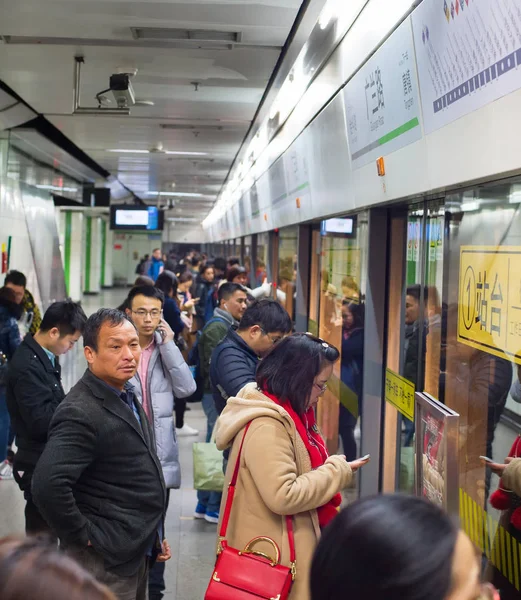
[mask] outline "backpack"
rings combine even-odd
[[[188,357],[188,364],[197,385],[196,391],[189,397],[185,400],[192,403],[200,402],[204,394],[204,381],[201,372],[201,367],[199,349],[200,338],[207,327],[212,323],[218,321],[228,323],[224,318],[216,316],[211,318],[206,324],[202,330],[197,331],[195,342],[190,351]]]

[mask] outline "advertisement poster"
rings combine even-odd
[[[392,35],[382,48],[375,53],[347,84],[344,91],[349,145],[353,167],[358,168],[370,163],[379,157],[399,149],[421,138],[419,93],[415,66],[413,39],[410,20],[406,20]]]
[[[423,467],[422,472],[422,495],[434,503],[440,506],[444,506],[444,459],[443,450],[444,420],[438,419],[428,412],[422,416],[423,457],[422,458]]]
[[[424,0],[412,14],[417,66],[422,103],[425,133],[429,133],[495,100],[521,88],[521,4],[518,0]]]

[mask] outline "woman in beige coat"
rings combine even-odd
[[[265,536],[274,540],[281,550],[281,565],[290,566],[290,554],[285,515],[293,515],[296,555],[296,577],[290,596],[291,600],[309,600],[309,572],[313,553],[322,530],[337,514],[341,499],[339,492],[349,485],[355,471],[364,465],[364,461],[347,462],[344,456],[328,456],[326,448],[315,424],[314,411],[320,397],[324,393],[335,362],[339,356],[338,350],[324,341],[309,334],[295,334],[281,341],[260,364],[255,383],[247,385],[235,398],[230,398],[218,421],[216,437],[217,446],[223,450],[232,445],[226,478],[225,490],[230,481],[246,426],[251,423],[244,442],[236,491],[226,538],[229,546],[242,550],[256,536]],[[273,556],[272,546],[265,543],[256,549]],[[226,494],[224,494],[220,516],[226,505]]]

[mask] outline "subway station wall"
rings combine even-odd
[[[47,193],[7,177],[0,177],[0,244],[2,249],[9,253],[9,268],[22,271],[28,279],[28,288],[33,294],[37,303],[45,310],[51,302],[65,298],[65,287],[63,267],[61,259],[53,200]],[[6,266],[3,261],[0,282],[4,283]]]
[[[278,134],[252,167],[238,188],[227,211],[205,229],[207,241],[223,240],[371,206],[448,190],[474,182],[492,180],[521,172],[521,38],[504,36],[506,14],[521,29],[521,13],[510,11],[510,0],[476,0],[456,15],[445,14],[436,0],[424,0],[415,11],[404,19],[398,8],[395,13],[387,0],[372,0],[309,88]],[[385,159],[385,177],[378,177],[376,161],[380,155]],[[451,56],[450,43],[458,43],[458,60]],[[474,28],[479,9],[481,21],[479,31]],[[495,47],[487,48],[487,29]],[[486,42],[477,47],[481,35]],[[373,19],[379,9],[382,18]]]

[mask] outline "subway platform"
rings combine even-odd
[[[165,581],[166,585],[165,600],[201,600],[208,585],[215,559],[216,526],[201,520],[194,520],[193,514],[197,501],[193,483],[192,460],[192,445],[194,441],[204,441],[206,426],[206,418],[200,404],[195,404],[187,414],[186,421],[200,432],[198,437],[185,437],[179,439],[179,452],[182,471],[182,485],[180,490],[172,490],[166,521],[166,535],[172,550],[172,558],[166,565]],[[0,537],[11,535],[24,536],[24,503],[23,495],[14,480],[0,481]],[[86,366],[83,354],[83,346],[81,342],[62,359],[63,381],[66,392],[78,380]],[[85,296],[83,303],[86,314],[91,314],[101,307],[113,307],[119,305],[125,297],[126,290],[118,288],[104,292],[97,296]]]

